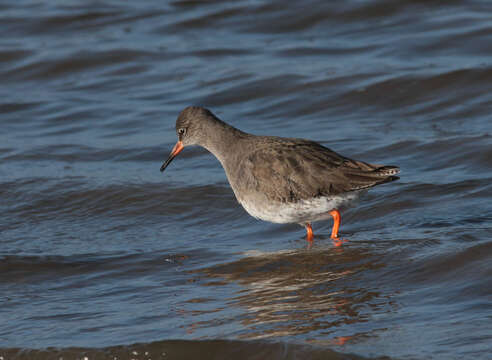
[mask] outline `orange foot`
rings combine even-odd
[[[336,238],[332,238],[332,239],[334,246],[338,247],[342,246],[343,242],[344,243],[349,241],[346,239],[342,239],[338,237]]]

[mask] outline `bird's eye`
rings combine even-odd
[[[178,129],[178,135],[179,135],[181,136],[185,134],[186,130],[185,128],[182,128]]]

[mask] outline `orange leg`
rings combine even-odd
[[[307,233],[307,238],[306,238],[308,242],[312,242],[314,237],[312,228],[310,223],[306,223],[305,226]]]
[[[332,230],[331,238],[334,239],[338,239],[338,232],[340,227],[341,221],[341,216],[338,210],[332,210],[330,213],[330,214],[333,218],[334,222]]]
[[[334,222],[332,230],[331,238],[334,242],[335,247],[336,246],[341,246],[344,241],[341,240],[338,236],[338,232],[340,227],[341,221],[341,216],[338,210],[335,209],[330,212],[330,214],[333,218]]]

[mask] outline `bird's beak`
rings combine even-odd
[[[163,164],[160,169],[161,172],[163,172],[166,168],[177,155],[182,151],[184,147],[182,141],[178,141],[172,150],[168,158]]]

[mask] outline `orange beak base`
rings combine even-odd
[[[163,164],[160,169],[161,172],[163,172],[166,168],[177,155],[182,151],[184,147],[181,141],[178,141],[172,150],[168,158]]]

